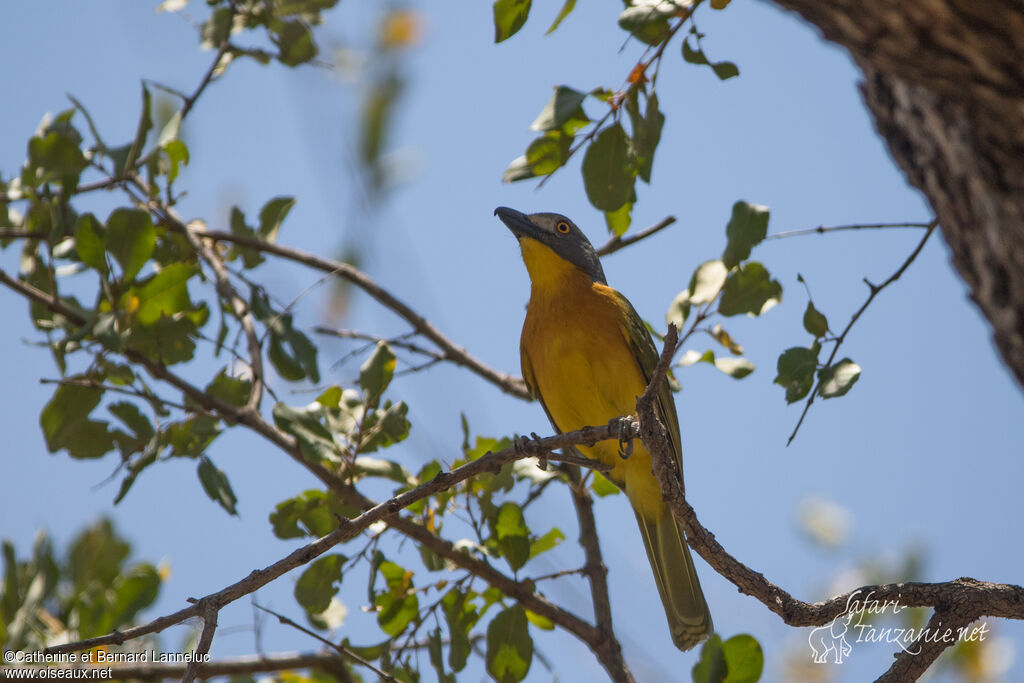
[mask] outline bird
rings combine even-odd
[[[494,212],[517,239],[532,286],[521,336],[520,352],[523,377],[533,397],[538,399],[557,433],[608,423],[613,418],[635,414],[636,399],[645,391],[660,358],[648,330],[631,303],[620,292],[608,286],[597,252],[582,230],[568,218],[558,213],[526,213],[500,206]],[[681,526],[663,501],[660,485],[652,473],[650,455],[640,440],[627,444],[612,440],[576,447],[583,455],[612,467],[605,476],[627,495],[635,514],[675,646],[686,652],[713,632],[712,618]],[[658,390],[657,411],[666,428],[677,463],[682,473],[680,430],[672,393],[666,379]]]

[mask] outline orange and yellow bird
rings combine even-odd
[[[531,282],[531,291],[521,338],[521,371],[533,395],[540,401],[555,429],[561,433],[607,422],[615,417],[635,414],[636,399],[644,392],[657,366],[658,353],[641,318],[624,295],[608,286],[597,253],[583,232],[567,217],[553,213],[526,214],[501,206],[494,212],[517,238]],[[620,444],[613,439],[578,449],[585,455],[612,467],[606,476],[627,494],[635,514],[676,647],[687,651],[708,636],[713,629],[710,613],[681,527],[664,504],[659,484],[653,475],[649,453],[637,439],[628,458],[620,454]],[[666,380],[659,389],[657,410],[668,431],[674,453],[681,472],[681,446],[678,421],[671,390]]]

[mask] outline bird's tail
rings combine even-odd
[[[689,650],[713,632],[711,615],[702,591],[689,549],[686,543],[684,532],[672,514],[666,510],[659,520],[645,519],[638,511],[636,515],[647,553],[666,614],[674,644],[681,650]]]

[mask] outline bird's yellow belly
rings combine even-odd
[[[573,325],[571,318],[555,315],[545,317],[549,323],[539,325],[537,320],[529,321],[524,331],[523,346],[532,368],[537,389],[559,431],[566,432],[588,426],[605,424],[614,417],[635,414],[636,400],[647,386],[633,353],[615,320],[603,320],[591,310],[586,329]],[[664,513],[660,490],[651,473],[650,456],[639,440],[634,441],[632,454],[626,460],[619,455],[619,441],[612,440],[577,448],[582,454],[614,467],[606,476],[626,492],[636,510],[646,518],[659,519]]]

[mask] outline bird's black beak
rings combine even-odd
[[[535,239],[540,239],[541,230],[533,223],[527,215],[519,211],[506,207],[497,207],[494,213],[508,228],[517,238],[529,237]]]

